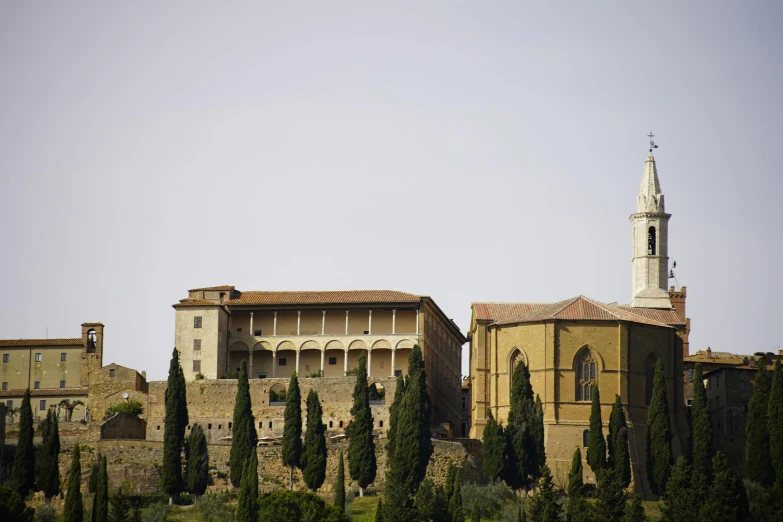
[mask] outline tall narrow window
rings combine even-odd
[[[596,365],[595,360],[589,350],[584,350],[581,355],[577,358],[576,367],[576,401],[591,401],[593,392],[597,384]]]
[[[201,371],[201,361],[199,360],[193,360],[192,363],[193,370],[192,371],[197,373]]]
[[[657,360],[656,356],[654,354],[650,354],[650,355],[647,359],[645,366],[645,404],[649,406],[651,402],[653,390],[654,382],[655,367]]]
[[[585,448],[589,447],[589,444],[590,434],[589,430],[584,430],[583,433],[583,447]]]
[[[41,362],[42,360],[42,354],[40,353],[35,353],[35,362]]]
[[[201,350],[201,339],[194,339],[193,342],[193,349],[194,351],[198,351]]]
[[[656,255],[656,230],[654,226],[650,226],[648,230],[648,255]]]
[[[61,353],[61,362],[65,362],[67,359],[67,353]]]
[[[200,316],[195,316],[194,319],[194,328],[202,328],[202,317]]]

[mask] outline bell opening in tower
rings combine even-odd
[[[656,231],[654,226],[650,226],[648,230],[648,255],[656,255]]]

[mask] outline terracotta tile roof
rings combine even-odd
[[[549,305],[549,303],[520,303],[498,302],[477,302],[471,304],[475,320],[484,320],[499,321],[520,315],[531,310],[537,309]]]
[[[227,305],[286,305],[309,304],[349,304],[372,303],[419,303],[423,296],[403,292],[387,290],[350,290],[346,291],[242,291],[237,299],[225,299],[222,304]],[[186,299],[173,306],[193,306],[216,305],[218,301],[210,301]]]
[[[685,320],[680,317],[676,310],[672,310],[634,307],[627,305],[614,305],[620,309],[637,315],[641,315],[649,319],[662,323],[670,325],[684,325],[686,324]]]
[[[74,396],[87,395],[88,391],[88,387],[80,387],[76,388],[62,388],[40,389],[34,389],[30,390],[31,397],[43,397],[66,396]],[[16,389],[12,390],[0,390],[0,397],[23,397],[25,390],[23,389]]]
[[[82,346],[84,341],[80,338],[75,338],[71,339],[29,339],[7,340],[0,340],[0,346],[14,347],[29,346]]]
[[[727,352],[710,352],[709,354],[705,351],[700,350],[695,353],[684,357],[684,362],[690,362],[694,363],[699,362],[704,363],[730,365],[741,365],[751,358],[748,355],[734,354]]]
[[[507,324],[544,321],[549,320],[564,320],[577,321],[581,320],[604,321],[626,321],[670,328],[667,324],[624,310],[615,305],[604,304],[583,296],[573,298],[528,311],[517,316],[494,323],[499,325]]]
[[[86,322],[81,324],[83,325],[81,326],[104,326],[104,324],[99,322]]]
[[[235,289],[235,287],[230,285],[221,285],[223,286],[218,286],[198,288],[190,289],[189,292],[198,291],[231,291]]]

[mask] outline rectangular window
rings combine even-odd
[[[688,382],[693,382],[694,380],[694,369],[689,369],[688,372]]]
[[[112,379],[113,378],[116,376],[116,370],[114,369],[110,369],[109,371],[109,375]]]
[[[254,331],[254,336],[261,336],[262,334],[262,330],[258,329],[257,329],[255,330]]]
[[[742,381],[741,384],[741,390],[743,391],[747,391],[747,383],[746,381]]]
[[[269,421],[268,426],[269,429],[272,429],[273,427],[273,422],[271,421]]]
[[[8,389],[8,382],[2,382],[2,390],[4,390],[4,391]]]
[[[61,380],[60,383],[60,388],[65,388],[66,386],[66,382],[65,380]]]
[[[686,405],[689,407],[691,407],[693,403],[693,399],[687,399],[686,401]]]
[[[242,328],[240,327],[238,327],[237,330],[237,332],[242,332]]]
[[[281,357],[280,359],[279,357],[279,366],[286,366],[287,360],[286,362],[286,358]]]
[[[401,370],[395,370],[394,373],[395,377],[397,377],[401,376]]]
[[[40,389],[40,381],[34,381],[34,389]]]
[[[46,410],[46,400],[40,400],[39,406],[39,410],[42,411]]]
[[[8,363],[10,358],[10,354],[6,354],[8,353],[4,354],[3,355],[3,363]]]
[[[336,365],[337,363],[337,358],[335,357],[330,357],[329,360],[329,365]]]
[[[193,349],[194,351],[198,351],[201,350],[201,339],[194,339],[193,342]]]
[[[199,360],[193,360],[193,372],[197,372],[197,373],[201,371],[201,361]]]
[[[11,408],[13,408],[13,400],[7,400],[6,403],[6,407],[10,409]]]
[[[61,353],[61,362],[65,362],[67,357],[67,353]]]
[[[36,353],[35,356],[35,362],[41,362],[42,358],[42,354],[40,353]]]
[[[202,317],[200,316],[195,316],[194,319],[194,328],[202,328]]]
[[[462,404],[462,409],[467,409],[467,397],[463,396],[462,396],[461,400]]]

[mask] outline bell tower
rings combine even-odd
[[[672,305],[667,287],[668,279],[668,221],[672,215],[665,213],[664,196],[661,192],[655,160],[652,154],[652,148],[656,146],[651,142],[650,152],[646,160],[639,194],[637,198],[636,212],[629,217],[633,228],[633,257],[632,261],[633,283],[633,295],[631,306],[635,307],[671,309]]]

